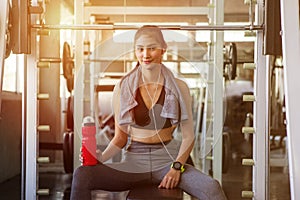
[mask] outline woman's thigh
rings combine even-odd
[[[148,181],[150,176],[149,173],[130,173],[115,169],[111,167],[104,164],[100,164],[93,166],[81,166],[76,169],[73,175],[73,184],[78,185],[78,187],[85,188],[92,190],[98,189],[110,191],[118,191],[127,190],[133,187],[137,184]]]

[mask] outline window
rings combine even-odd
[[[6,60],[5,58],[3,77],[3,85],[2,90],[5,91],[16,92],[20,93],[23,91],[23,87],[24,67],[24,55],[20,54],[16,55],[17,54],[11,54]]]

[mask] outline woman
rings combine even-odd
[[[130,190],[132,188],[143,183],[149,183],[156,184],[160,188],[171,189],[176,187],[180,187],[186,192],[202,200],[211,199],[221,200],[226,198],[218,182],[210,177],[202,173],[191,165],[185,164],[193,148],[194,142],[194,135],[191,105],[191,98],[188,86],[182,81],[174,77],[171,71],[166,68],[162,63],[162,57],[166,50],[167,46],[160,29],[155,26],[143,26],[137,32],[134,39],[135,54],[137,58],[138,62],[137,66],[129,73],[115,86],[113,98],[113,104],[115,119],[115,136],[103,153],[100,152],[98,157],[101,164],[94,166],[79,166],[74,173],[72,186],[71,199],[91,199],[91,190],[98,189],[112,191]],[[103,163],[119,152],[125,147],[124,160],[119,163]],[[173,133],[179,123],[182,141],[178,141],[173,138]]]

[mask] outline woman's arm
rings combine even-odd
[[[185,82],[181,81],[178,78],[177,83],[180,89],[185,102],[188,114],[188,119],[180,123],[181,127],[182,136],[182,140],[178,155],[176,159],[176,161],[178,161],[183,164],[185,164],[193,148],[194,144],[195,136],[194,138],[193,120],[192,116],[191,97],[189,89]],[[165,188],[170,189],[175,188],[178,184],[180,180],[181,171],[171,168],[170,169],[164,177],[158,187],[161,188]]]
[[[194,131],[193,119],[192,110],[192,104],[191,106],[192,99],[191,97],[189,88],[185,82],[181,80],[177,79],[177,82],[180,89],[185,102],[188,114],[188,119],[180,123],[181,127],[182,138],[182,142],[180,148],[176,161],[180,161],[183,165],[187,160],[194,146],[194,142],[195,138]]]
[[[127,136],[126,128],[124,127],[119,126],[117,116],[119,116],[120,102],[120,89],[119,84],[116,84],[116,85],[113,92],[112,105],[114,114],[115,122],[115,131],[113,139],[112,139],[107,147],[102,154],[101,162],[104,162],[111,158],[115,155],[120,152],[123,147],[127,144],[128,134]]]

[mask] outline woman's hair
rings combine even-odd
[[[143,26],[137,30],[137,31],[134,38],[134,47],[136,43],[136,42],[139,37],[143,35],[147,35],[153,38],[160,44],[163,49],[166,49],[167,47],[167,45],[165,41],[162,33],[160,28],[156,26],[152,25],[145,25]]]

